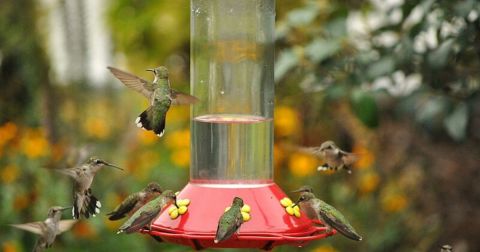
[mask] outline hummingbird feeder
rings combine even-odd
[[[300,246],[312,240],[319,239],[332,235],[335,231],[327,233],[323,226],[317,226],[297,209],[291,207],[291,201],[273,180],[273,129],[274,83],[273,65],[274,61],[274,36],[275,0],[191,0],[191,74],[191,91],[200,101],[191,108],[192,125],[190,181],[176,198],[189,200],[179,215],[176,209],[164,210],[152,224],[150,230],[141,231],[170,242],[190,246],[196,249],[215,247],[232,248],[259,248],[268,250],[276,246],[286,244]],[[246,213],[247,217],[237,233],[224,242],[213,243],[219,218],[230,204],[235,196],[241,197],[250,208]]]

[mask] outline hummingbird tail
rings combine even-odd
[[[80,203],[82,204],[74,204],[72,211],[74,220],[75,219],[79,219],[79,217],[83,215],[87,220],[90,216],[95,217],[100,211],[101,206],[102,206],[99,200],[92,194],[90,189],[88,189],[85,193],[83,202]],[[77,202],[77,200],[74,201]]]
[[[164,114],[157,124],[154,119],[154,117],[153,119],[155,113],[152,106],[150,106],[147,110],[143,111],[136,119],[135,123],[136,123],[137,127],[141,128],[145,130],[152,130],[157,136],[162,137],[164,133],[165,129],[165,116]]]

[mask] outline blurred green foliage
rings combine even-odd
[[[313,185],[318,196],[341,210],[365,239],[357,243],[338,236],[310,243],[305,249],[319,252],[334,251],[436,251],[444,243],[452,244],[457,251],[479,251],[480,247],[477,237],[480,227],[478,172],[480,112],[479,90],[480,86],[480,4],[475,0],[453,1],[359,1],[306,0],[302,1],[277,1],[275,148],[275,180],[287,192],[306,184]],[[153,180],[168,188],[179,190],[188,180],[189,136],[189,109],[184,107],[172,108],[168,115],[167,135],[162,139],[134,127],[133,120],[146,106],[144,98],[128,90],[109,87],[96,89],[85,83],[56,83],[50,73],[49,55],[44,49],[46,35],[35,25],[44,13],[36,0],[0,1],[0,166],[0,222],[1,228],[0,243],[2,251],[23,251],[32,248],[35,235],[10,228],[7,224],[43,220],[50,205],[71,205],[70,180],[49,170],[67,165],[70,151],[82,146],[93,146],[94,154],[127,169],[125,173],[108,170],[99,172],[92,189],[104,203],[103,212],[113,208],[122,198]],[[188,91],[189,1],[112,1],[106,16],[115,50],[116,65],[127,66],[131,72],[140,73],[146,68],[162,64],[169,66],[174,86]],[[158,250],[185,251],[185,247],[169,244],[160,244],[143,235],[117,236],[114,231],[120,223],[110,223],[103,214],[87,221],[81,221],[72,231],[60,235],[52,251]],[[314,146],[329,138],[343,148],[357,153],[360,157],[351,176],[344,173],[319,173],[315,170],[322,160],[291,149],[292,145]],[[278,251],[294,251],[298,249],[286,246],[274,249]]]

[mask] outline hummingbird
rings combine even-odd
[[[315,155],[320,155],[323,159],[326,162],[318,168],[319,171],[328,169],[332,170],[345,169],[350,175],[351,171],[351,165],[356,162],[358,158],[355,154],[344,151],[337,147],[335,143],[329,140],[322,143],[320,147],[316,147],[306,148],[307,151]]]
[[[130,216],[134,213],[141,207],[154,198],[158,197],[162,192],[160,186],[156,183],[152,182],[147,185],[143,190],[130,195],[118,206],[112,212],[108,213],[109,217],[109,220],[118,220],[126,216]]]
[[[336,230],[343,235],[350,239],[358,241],[362,241],[362,238],[355,230],[343,215],[343,214],[336,209],[332,206],[317,198],[311,190],[311,188],[304,187],[304,190],[296,190],[301,192],[299,199],[293,205],[299,205],[301,209],[305,212],[308,217],[313,220],[320,220],[327,228],[327,232],[330,232],[332,228]]]
[[[162,66],[152,69],[146,69],[154,74],[154,79],[152,83],[139,77],[110,66],[108,68],[114,76],[122,82],[126,86],[144,95],[150,102],[150,106],[135,119],[136,126],[146,130],[151,130],[159,137],[163,136],[165,129],[166,114],[172,104],[176,105],[185,104],[192,104],[198,101],[196,97],[177,91],[171,88],[168,76],[168,70],[166,67]]]
[[[58,235],[70,229],[76,222],[75,220],[61,220],[62,212],[67,209],[72,207],[65,207],[55,206],[50,208],[48,212],[48,216],[46,220],[42,222],[41,221],[22,224],[11,224],[11,226],[34,233],[40,236],[37,240],[32,251],[39,252],[51,247],[57,235]]]
[[[107,166],[122,170],[124,169],[102,160],[95,157],[91,157],[82,164],[74,168],[62,169],[57,169],[58,172],[72,177],[74,181],[73,192],[73,203],[72,214],[74,219],[80,218],[80,216],[84,216],[85,218],[94,217],[100,212],[101,204],[99,200],[93,195],[90,187],[97,172],[103,167]]]
[[[124,232],[128,234],[138,231],[147,225],[150,226],[153,221],[158,215],[168,204],[173,202],[176,206],[176,197],[175,193],[171,190],[164,190],[161,195],[150,201],[137,210],[118,230],[117,234]]]
[[[243,218],[241,212],[241,208],[243,207],[244,203],[242,199],[238,197],[235,197],[232,204],[230,209],[223,213],[219,220],[215,238],[213,243],[218,243],[225,240],[229,239],[240,227],[243,223]]]

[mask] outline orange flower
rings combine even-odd
[[[94,228],[93,229],[90,223],[83,221],[81,221],[77,223],[76,224],[73,228],[73,232],[77,237],[84,238],[92,238],[96,236],[96,232]]]
[[[386,196],[382,198],[382,207],[384,211],[392,213],[401,211],[407,207],[408,203],[406,196],[400,193],[394,193],[396,194],[386,195]]]
[[[23,152],[27,157],[32,159],[35,158],[46,156],[48,153],[49,148],[49,144],[43,133],[40,129],[35,129],[31,130],[28,130],[22,142],[22,150]]]
[[[172,162],[177,166],[184,167],[188,167],[190,163],[190,149],[188,146],[187,148],[183,148],[176,150],[172,153],[171,158]]]
[[[100,139],[104,139],[108,137],[110,134],[110,127],[102,117],[91,117],[86,120],[83,126],[85,133],[89,136]]]
[[[18,178],[19,172],[19,168],[14,164],[9,164],[0,171],[0,179],[3,183],[8,184],[12,183],[13,182]]]
[[[172,132],[168,135],[165,137],[167,138],[165,143],[168,147],[172,149],[181,148],[185,148],[190,146],[190,131],[187,129],[182,129],[184,130],[180,130]]]
[[[19,251],[17,244],[13,241],[5,241],[2,245],[2,251],[5,252],[15,252]]]
[[[183,123],[189,120],[190,116],[190,113],[189,106],[172,106],[169,110],[167,114],[167,120],[170,125],[170,123],[172,124]]]
[[[13,123],[12,122],[8,122],[6,123],[0,127],[0,146],[2,146],[9,141],[13,139],[16,135],[18,131],[18,130],[17,126]]]
[[[368,173],[361,176],[358,183],[359,190],[362,194],[366,194],[371,192],[375,190],[377,187],[380,181],[380,176],[379,178],[378,174],[371,172],[373,173]]]
[[[290,156],[289,163],[289,168],[291,173],[295,176],[300,177],[304,177],[313,174],[316,170],[317,165],[318,167],[318,162],[316,158],[310,155],[302,153],[294,153]]]
[[[357,144],[356,144],[353,149],[353,153],[354,153],[358,156],[358,160],[354,164],[356,168],[360,169],[371,168],[375,161],[375,156],[373,152],[364,146]]]
[[[145,145],[150,145],[156,142],[159,138],[151,131],[139,130],[137,135],[141,143]]]
[[[293,109],[289,107],[285,106],[280,106],[275,109],[274,125],[275,129],[275,133],[280,137],[293,135],[299,133],[300,125],[298,113]]]

